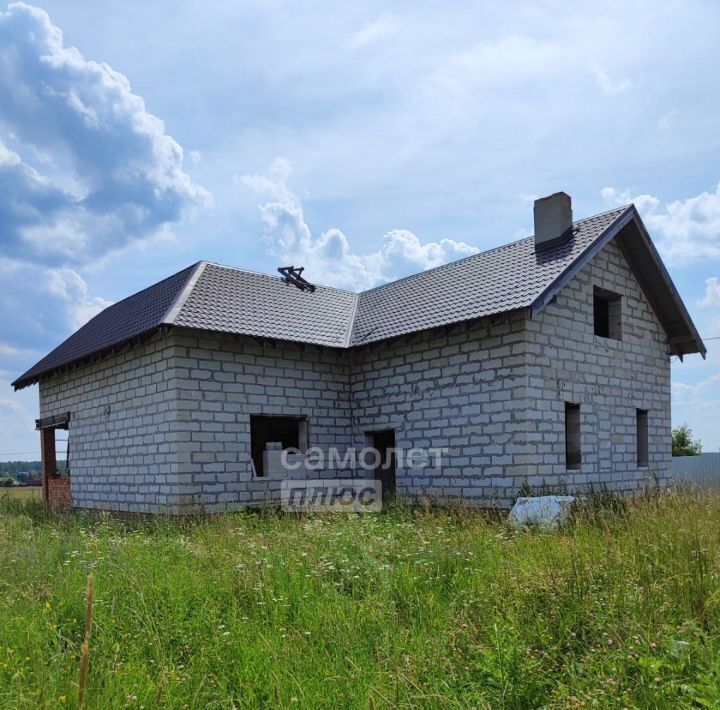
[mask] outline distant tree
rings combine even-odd
[[[14,475],[20,472],[41,471],[41,462],[37,461],[9,461],[7,462],[0,462],[0,475],[5,474]]]
[[[15,485],[15,481],[12,477],[8,476],[4,476],[0,477],[0,487],[11,487]]]
[[[698,439],[693,439],[693,434],[692,430],[687,423],[672,429],[672,456],[695,456],[702,454],[702,442]]]

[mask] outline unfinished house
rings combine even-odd
[[[572,223],[570,197],[561,192],[534,203],[535,235],[359,294],[310,284],[294,269],[275,277],[202,261],[104,310],[14,382],[16,390],[38,382],[45,496],[49,505],[148,513],[220,512],[275,499],[284,477],[378,477],[386,492],[466,501],[481,506],[510,506],[523,486],[573,491],[592,485],[630,491],[667,482],[671,470],[670,359],[706,350],[634,206],[623,207]],[[368,448],[397,451],[370,471],[347,457],[307,470],[310,453]],[[57,429],[69,430],[69,472],[61,477],[56,469],[54,442]],[[419,467],[397,454],[431,448],[443,451]],[[284,450],[297,465],[289,471]]]

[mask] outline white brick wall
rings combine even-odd
[[[441,498],[461,498],[484,505],[509,504],[515,492],[515,478],[526,473],[519,458],[525,451],[526,373],[524,315],[517,313],[494,322],[487,318],[469,325],[462,324],[450,330],[438,329],[389,343],[377,343],[358,350],[354,355],[352,386],[355,446],[363,446],[366,431],[395,428],[397,448],[407,450],[414,448],[447,448],[440,471],[429,467],[425,469],[398,468],[396,475],[398,491],[408,495],[428,495]]]
[[[609,245],[541,313],[528,320],[523,312],[432,331],[345,351],[178,330],[140,346],[41,383],[41,416],[72,411],[70,430],[72,487],[75,506],[143,512],[223,511],[277,497],[280,484],[278,478],[253,478],[250,453],[250,414],[307,415],[309,446],[363,449],[368,431],[394,428],[398,448],[447,448],[441,469],[397,469],[397,488],[402,494],[464,499],[476,505],[510,505],[524,483],[561,490],[605,483],[622,490],[638,489],[650,478],[666,481],[670,472],[670,372],[665,335],[617,247]],[[601,339],[593,334],[593,289],[595,285],[623,295],[623,341]],[[564,402],[581,404],[583,463],[579,472],[565,469]],[[647,470],[636,467],[635,409],[649,410],[650,460]],[[332,471],[309,475],[367,475],[359,471]]]
[[[183,330],[175,336],[173,382],[177,392],[176,420],[170,438],[178,452],[181,505],[200,507],[210,513],[279,497],[280,480],[271,477],[253,478],[250,451],[250,414],[307,416],[309,445],[326,449],[330,445],[346,448],[351,444],[351,421],[349,389],[349,360],[347,352],[288,343],[264,343],[248,338],[234,338],[222,335],[210,336]]]
[[[620,490],[635,490],[655,480],[665,484],[671,475],[670,367],[666,334],[617,246],[612,242],[588,264],[543,312],[528,322],[529,423],[528,434],[532,454],[528,461],[529,482],[534,485],[566,486],[571,491],[577,486],[606,484]],[[622,296],[622,340],[605,339],[594,335],[593,318],[593,294],[595,285]],[[565,467],[564,442],[564,409],[566,401],[580,404],[583,463],[580,470],[568,472]],[[649,467],[639,470],[636,461],[636,409],[647,409],[649,414]]]
[[[169,435],[176,400],[175,391],[170,381],[172,349],[168,340],[158,334],[145,344],[60,375],[40,384],[40,417],[71,412],[69,435],[72,496],[76,507],[148,513],[174,512],[178,510],[177,463]]]

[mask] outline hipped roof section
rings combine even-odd
[[[202,261],[105,309],[15,381],[14,388],[19,390],[44,378],[124,347],[162,328],[175,326],[338,348],[350,348],[419,331],[522,309],[537,313],[609,242],[615,239],[667,333],[669,346],[673,354],[707,353],[703,343],[633,204],[574,222],[571,235],[562,242],[536,249],[533,236],[359,293],[320,286],[313,292],[300,290],[277,277]]]

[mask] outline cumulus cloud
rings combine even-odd
[[[111,304],[112,302],[98,296],[90,296],[87,284],[79,274],[70,268],[65,267],[61,269],[47,270],[46,276],[47,280],[46,290],[53,297],[65,303],[68,323],[73,330],[77,329]]]
[[[450,239],[424,243],[413,233],[407,230],[393,229],[385,233],[380,250],[364,254],[354,252],[345,234],[337,228],[331,228],[315,237],[305,221],[302,203],[286,184],[292,170],[289,162],[279,157],[273,162],[267,175],[247,175],[240,178],[241,183],[266,200],[258,205],[271,251],[287,263],[309,266],[309,277],[319,283],[355,290],[365,289],[400,276],[430,268],[478,252],[473,246]]]
[[[166,132],[163,122],[148,111],[142,98],[133,92],[127,78],[106,64],[86,59],[76,48],[65,46],[62,33],[43,10],[17,2],[0,14],[0,263],[1,362],[8,380],[13,378],[111,302],[90,293],[81,269],[100,263],[130,245],[142,246],[169,233],[170,226],[207,202],[209,194],[185,173],[182,147]],[[199,161],[199,154],[189,156],[191,162]]]
[[[697,196],[671,202],[663,205],[657,197],[647,194],[633,195],[629,190],[621,191],[611,187],[602,189],[602,196],[610,206],[634,202],[648,228],[655,239],[664,258],[671,264],[685,264],[707,259],[720,259],[720,183],[713,192],[703,192]]]
[[[4,348],[0,348],[0,355],[24,355],[17,360],[26,361],[37,355],[41,355],[111,303],[106,300],[89,294],[87,284],[77,272],[67,267],[53,268],[0,258],[0,281],[12,287],[0,289],[0,311],[3,315],[2,331]],[[16,314],[25,314],[21,319]],[[27,351],[37,351],[33,355]]]
[[[183,171],[183,148],[165,132],[164,122],[147,111],[143,99],[132,91],[128,79],[108,65],[85,59],[77,49],[64,45],[62,32],[43,10],[17,2],[0,14],[0,127],[6,138],[0,145],[0,215],[4,255],[51,264],[85,263],[153,235],[158,229],[181,218],[208,199],[208,194]]]
[[[705,280],[706,287],[704,297],[699,301],[698,305],[707,307],[720,306],[720,279],[717,277],[712,277]]]
[[[30,389],[11,394],[10,380],[18,373],[6,373],[0,370],[0,419],[3,423],[0,427],[0,460],[17,459],[30,459],[39,458],[39,438],[34,430],[34,421],[37,416],[37,392]]]

